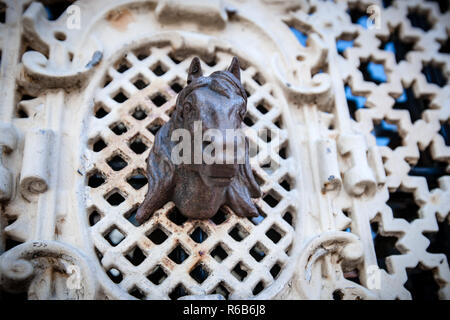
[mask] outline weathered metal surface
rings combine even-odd
[[[449,76],[449,11],[432,2],[360,0],[311,1],[229,0],[165,0],[77,1],[61,14],[50,7],[55,1],[35,2],[28,0],[1,0],[0,5],[0,129],[0,210],[2,291],[27,291],[29,298],[164,299],[184,297],[267,299],[405,299],[424,297],[450,299],[450,275],[447,250],[442,240],[448,233],[450,198],[448,125],[450,117]],[[209,219],[186,219],[170,200],[140,225],[136,221],[136,212],[148,190],[146,161],[158,131],[170,119],[176,105],[176,96],[186,84],[190,63],[197,55],[205,74],[226,69],[235,55],[241,63],[241,82],[248,98],[243,128],[269,129],[271,140],[246,132],[250,143],[249,163],[264,196],[253,201],[260,215],[255,218],[242,217],[226,205]],[[372,79],[370,67],[383,68],[385,78]],[[416,280],[427,281],[427,286],[415,286]],[[252,151],[255,145],[260,147],[257,156]],[[305,41],[299,43],[292,31]],[[51,20],[47,12],[57,13]]]
[[[222,205],[227,205],[240,217],[256,217],[260,214],[250,198],[259,198],[261,194],[260,189],[253,175],[249,160],[248,141],[238,142],[236,133],[240,130],[247,111],[247,96],[240,80],[240,68],[238,60],[235,56],[226,71],[217,71],[204,78],[201,68],[200,61],[197,57],[192,60],[188,73],[187,85],[178,95],[175,109],[169,121],[161,127],[155,137],[155,141],[149,155],[147,168],[148,186],[147,194],[136,215],[136,220],[140,223],[144,222],[156,211],[172,199],[177,207],[184,216],[195,219],[208,219],[214,216]],[[205,136],[209,129],[219,133],[216,139],[205,145]],[[186,152],[187,159],[174,164],[172,160],[174,153]],[[173,141],[173,132],[182,128],[186,134],[181,141]],[[204,159],[203,153],[209,145],[215,157],[211,159]],[[182,151],[174,150],[177,143],[182,144]],[[196,141],[196,134],[200,137],[201,141]],[[232,134],[229,142],[229,133],[230,129]],[[242,162],[237,158],[242,154]],[[231,156],[226,160],[228,152]]]

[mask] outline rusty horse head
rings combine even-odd
[[[235,56],[226,71],[217,71],[208,76],[203,76],[199,58],[193,58],[188,73],[187,85],[178,95],[175,109],[169,121],[160,128],[155,137],[155,141],[147,160],[148,191],[144,200],[137,212],[136,218],[139,223],[143,223],[157,210],[169,201],[173,201],[183,215],[190,218],[203,219],[211,218],[222,205],[228,205],[239,217],[258,217],[258,212],[251,199],[261,197],[260,189],[253,175],[249,162],[247,137],[243,139],[244,143],[237,144],[243,161],[236,161],[236,152],[233,153],[233,161],[219,161],[219,163],[211,163],[203,159],[195,161],[195,147],[204,150],[214,144],[214,149],[222,150],[231,144],[234,151],[236,139],[216,139],[207,144],[203,140],[195,146],[195,130],[200,130],[202,134],[211,129],[228,137],[224,131],[240,129],[247,110],[247,97],[240,80],[240,68],[238,60]],[[182,129],[189,134],[182,137],[194,154],[187,157],[187,162],[175,163],[173,153],[176,148],[176,142],[172,141],[172,135],[176,129]],[[200,122],[202,127],[195,127]]]

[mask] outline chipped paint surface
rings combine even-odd
[[[131,11],[125,8],[126,9],[120,9],[109,12],[106,18],[106,19],[111,25],[113,27],[117,30],[122,32],[126,32],[129,24],[135,20]]]

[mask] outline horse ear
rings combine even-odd
[[[190,83],[195,79],[201,77],[203,74],[201,68],[200,61],[198,57],[195,57],[192,61],[189,68],[188,73],[187,83],[189,84]]]
[[[234,56],[230,65],[227,69],[227,71],[231,73],[240,81],[240,66],[238,58],[235,56]]]

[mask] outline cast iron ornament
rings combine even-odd
[[[194,122],[201,121],[203,131],[212,128],[222,131],[224,138],[226,129],[240,129],[247,110],[247,97],[244,89],[240,81],[240,71],[239,60],[235,56],[226,71],[216,71],[207,77],[203,76],[199,58],[195,57],[192,61],[188,73],[187,85],[179,94],[176,101],[176,107],[169,121],[160,128],[155,137],[154,143],[147,160],[148,191],[143,202],[138,209],[136,218],[139,223],[145,222],[156,211],[168,202],[173,201],[180,212],[186,217],[196,219],[208,219],[215,215],[221,206],[226,205],[237,215],[243,217],[258,217],[258,211],[250,198],[261,198],[261,191],[254,177],[249,162],[247,137],[241,151],[245,157],[244,161],[227,164],[206,164],[203,160],[198,164],[174,164],[171,158],[171,152],[177,142],[171,140],[172,133],[175,129],[184,128],[190,132],[193,146],[194,128]],[[224,145],[231,142],[225,140]]]

